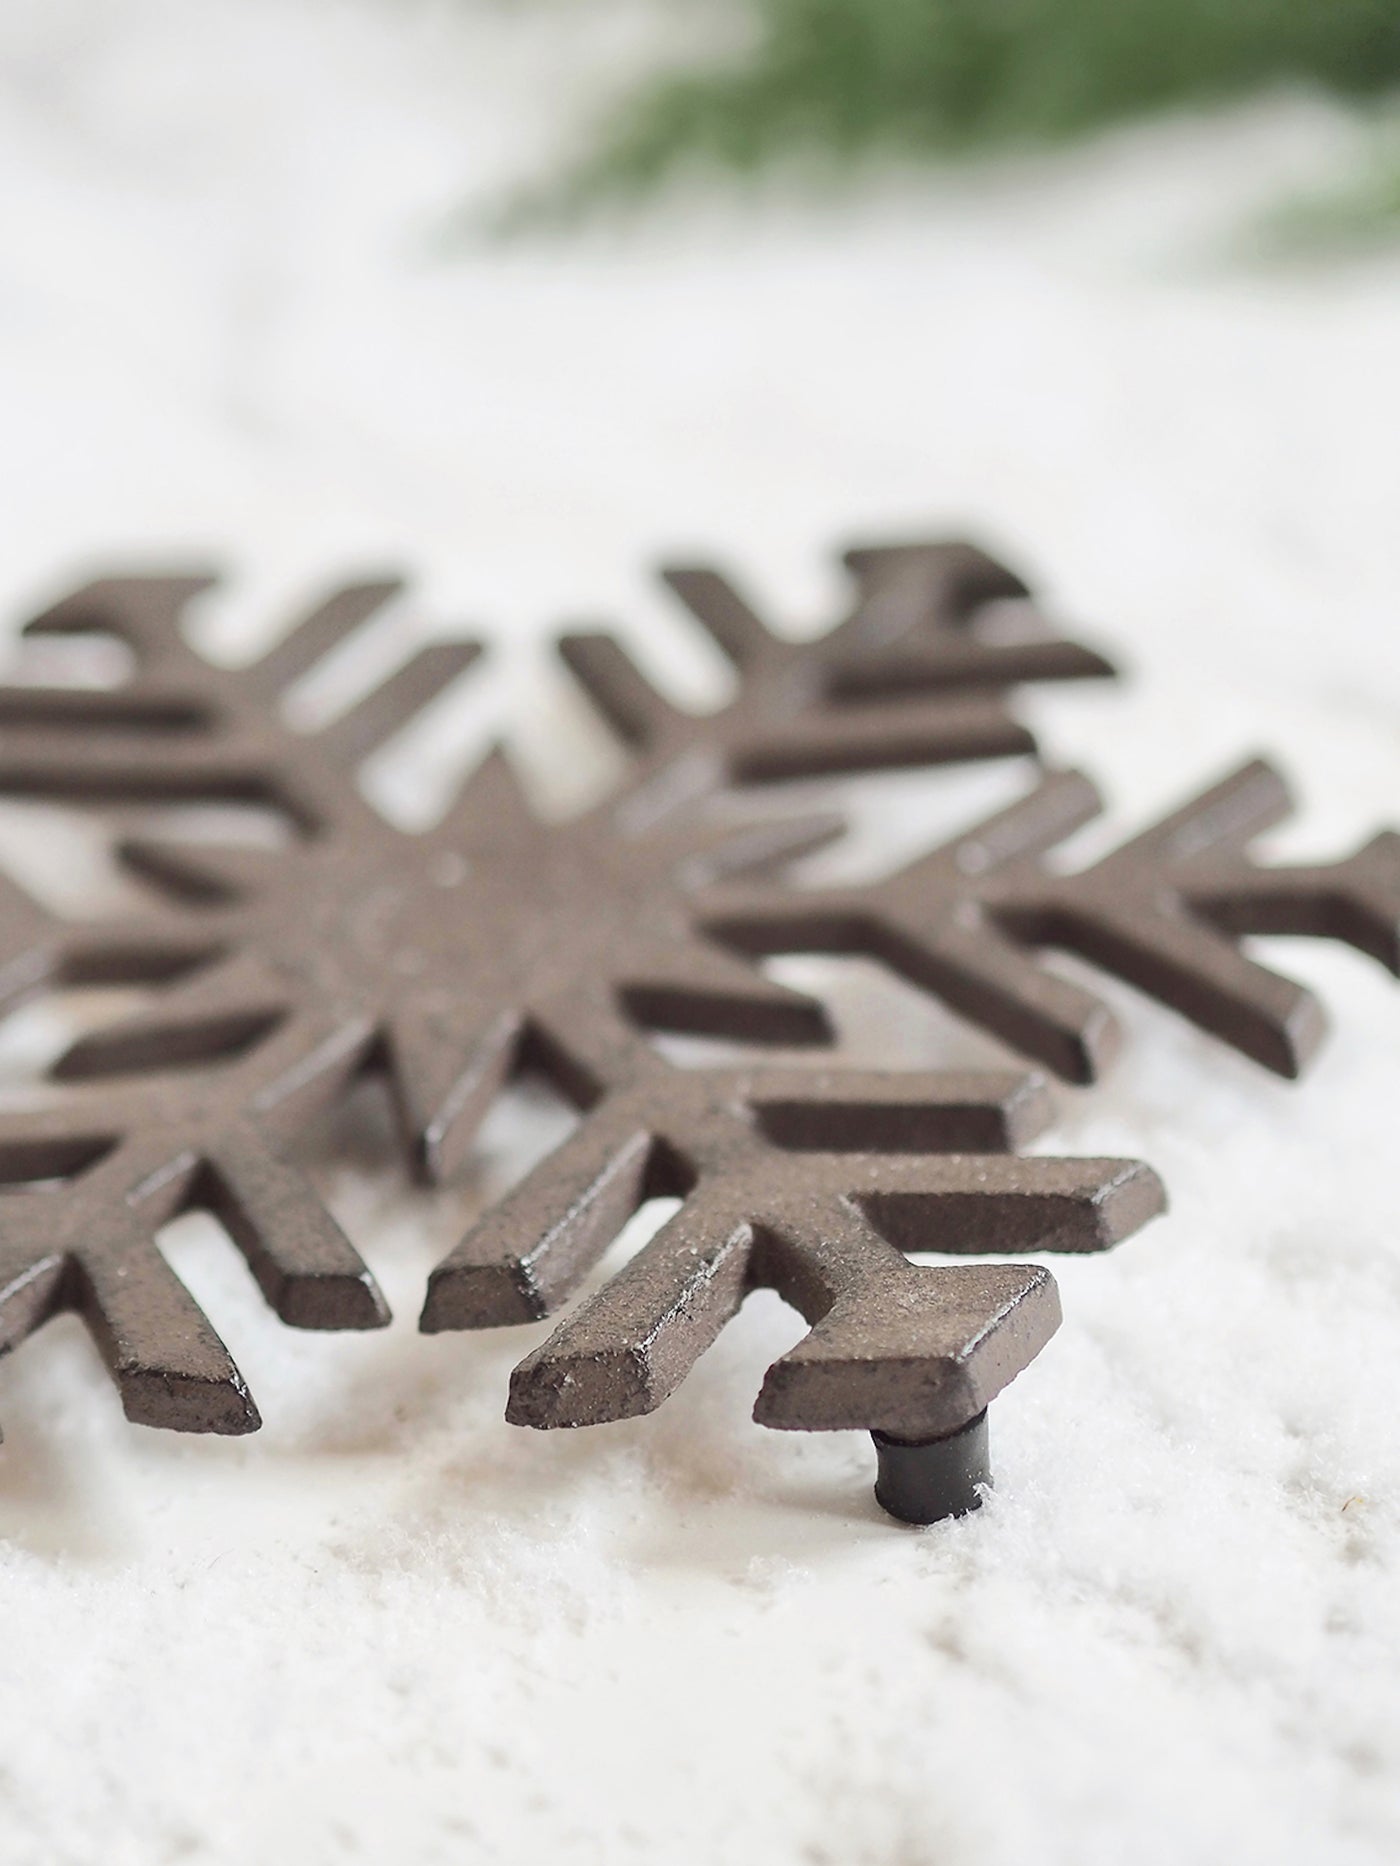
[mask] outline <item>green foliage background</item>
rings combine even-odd
[[[626,98],[603,125],[593,149],[560,182],[535,199],[536,208],[566,212],[599,199],[643,193],[682,166],[703,164],[744,173],[793,157],[838,167],[883,154],[908,158],[1051,144],[1138,114],[1180,105],[1217,103],[1270,87],[1305,84],[1353,99],[1375,98],[1400,83],[1400,0],[745,0],[752,27],[749,52],[723,64],[662,74]],[[1392,186],[1367,183],[1349,208],[1398,219]]]

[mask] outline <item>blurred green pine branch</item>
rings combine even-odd
[[[753,31],[749,53],[707,68],[679,70],[645,82],[606,117],[592,149],[560,178],[514,202],[509,218],[519,221],[569,215],[603,200],[641,195],[682,167],[701,164],[748,174],[778,160],[815,159],[839,167],[870,156],[927,157],[1055,143],[1133,116],[1173,106],[1222,102],[1273,86],[1309,85],[1361,100],[1400,84],[1400,0],[747,0]]]
[[[1351,171],[1286,202],[1265,218],[1257,231],[1256,248],[1262,258],[1322,257],[1364,250],[1383,240],[1400,238],[1400,135],[1388,127],[1376,133],[1363,158]]]

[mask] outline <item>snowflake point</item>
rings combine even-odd
[[[547,1302],[532,1279],[528,1260],[516,1256],[491,1262],[473,1263],[445,1261],[431,1271],[419,1323],[420,1333],[434,1333],[521,1325],[542,1319],[548,1312]]]
[[[113,1369],[125,1415],[131,1423],[162,1429],[227,1436],[243,1436],[261,1429],[262,1421],[258,1409],[237,1371],[224,1375],[175,1372],[164,1366],[151,1367],[118,1362]]]
[[[541,1350],[522,1361],[511,1376],[506,1418],[509,1423],[539,1430],[570,1428],[618,1421],[651,1413],[668,1396],[672,1386],[658,1380],[645,1347],[628,1344],[566,1352]]]
[[[754,1410],[757,1422],[779,1430],[877,1430],[915,1441],[945,1437],[970,1421],[1037,1355],[1061,1323],[1061,1310],[1055,1279],[1042,1267],[1022,1263],[930,1268],[906,1266],[888,1291],[871,1283],[833,1305],[802,1341],[768,1370]]]

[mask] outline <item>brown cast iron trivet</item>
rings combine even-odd
[[[199,580],[119,580],[89,587],[38,620],[35,631],[111,631],[137,651],[135,678],[114,693],[13,687],[0,693],[0,792],[115,802],[229,798],[280,804],[304,834],[292,857],[129,836],[125,859],[167,897],[147,917],[100,929],[60,923],[15,892],[0,907],[6,994],[11,1002],[47,982],[130,981],[160,986],[150,1011],[76,1043],[55,1071],[76,1087],[58,1108],[0,1120],[0,1171],[13,1190],[0,1236],[0,1327],[8,1347],[61,1307],[83,1311],[136,1419],[196,1429],[250,1430],[258,1417],[228,1354],[158,1253],[156,1227],[196,1204],[220,1215],[285,1320],[308,1326],[373,1326],[385,1313],[368,1273],[310,1189],[278,1156],[292,1130],[366,1064],[387,1068],[416,1165],[431,1178],[454,1171],[495,1091],[525,1055],[544,1064],[584,1112],[580,1129],[434,1274],[423,1326],[475,1326],[541,1314],[570,1291],[634,1208],[655,1192],[686,1199],[677,1219],[516,1373],[510,1416],[536,1424],[579,1424],[645,1410],[668,1393],[751,1286],[777,1286],[815,1327],[769,1374],[758,1416],[785,1427],[867,1426],[882,1432],[882,1495],[911,1437],[941,1441],[920,1466],[972,1473],[981,1452],[969,1423],[1042,1344],[1059,1315],[1049,1273],[1024,1266],[914,1268],[902,1250],[1096,1249],[1128,1233],[1161,1203],[1154,1176],[1130,1163],[1018,1160],[1012,1149],[1038,1122],[1036,1092],[1011,1077],[670,1069],[644,1034],[659,1027],[786,1044],[829,1036],[821,1009],[707,939],[708,928],[767,952],[773,894],[696,898],[699,884],[761,869],[832,832],[827,818],[731,830],[673,820],[677,805],[727,783],[1025,751],[1032,743],[1000,697],[1009,681],[1106,672],[1100,659],[1035,627],[1018,641],[981,630],[1023,586],[980,553],[960,545],[852,553],[860,597],[850,620],[816,644],[780,644],[711,572],[671,578],[739,669],[739,696],[723,713],[696,719],[665,703],[608,637],[572,638],[565,655],[636,757],[622,796],[560,828],[535,822],[499,754],[487,759],[439,828],[420,838],[394,832],[358,797],[352,767],[471,660],[470,644],[431,647],[327,732],[298,738],[275,715],[279,693],[364,619],[387,589],[344,590],[253,669],[214,671],[183,643],[177,623]],[[1041,983],[1016,942],[1073,944],[1017,867],[1067,828],[1064,781],[959,845],[1009,874],[938,899],[939,922],[969,914]],[[1176,904],[1239,931],[1229,911],[1271,912],[1352,938],[1353,892],[1304,879],[1272,892],[1241,882],[1238,858],[1228,901],[1147,862],[1133,870],[1176,881]],[[1179,969],[1148,982],[1202,1020],[1194,977]]]
[[[506,767],[491,757],[432,835],[409,838],[389,828],[358,794],[353,767],[472,661],[472,643],[431,646],[324,732],[298,737],[279,718],[280,696],[395,593],[389,584],[342,589],[250,669],[214,669],[184,642],[180,618],[208,579],[168,577],[94,583],[32,622],[29,634],[111,633],[133,650],[136,673],[120,689],[0,688],[0,793],[113,806],[222,799],[279,806],[302,831],[294,856],[128,835],[122,855],[163,897],[147,914],[100,926],[63,922],[8,885],[0,909],[0,1000],[11,1006],[42,986],[121,982],[158,987],[148,1011],[77,1041],[53,1072],[72,1087],[60,1104],[0,1119],[0,1176],[9,1189],[0,1230],[0,1328],[9,1347],[61,1308],[83,1313],[136,1420],[191,1429],[245,1432],[259,1417],[224,1347],[158,1251],[156,1231],[181,1209],[206,1207],[228,1227],[277,1312],[294,1326],[372,1327],[388,1318],[369,1273],[304,1179],[279,1157],[289,1135],[367,1062],[387,1067],[415,1162],[429,1178],[452,1172],[526,1037],[531,981],[547,992],[583,972],[638,1021],[771,1041],[820,1041],[828,1035],[821,1007],[774,984],[691,931],[670,872],[686,857],[710,872],[757,867],[833,833],[830,819],[617,838],[608,811],[540,844],[516,841],[524,816]],[[1106,672],[1099,658],[1053,639],[980,653],[969,627],[985,604],[1023,587],[979,552],[955,547],[864,560],[864,599],[848,625],[814,647],[782,648],[734,609],[714,629],[750,669],[739,702],[715,724],[676,713],[641,684],[605,639],[574,639],[566,650],[631,740],[652,746],[628,799],[638,817],[735,775],[761,777],[1024,752],[1032,743],[996,691],[1013,678]],[[898,646],[902,631],[948,662],[927,702],[832,698],[852,670]]]

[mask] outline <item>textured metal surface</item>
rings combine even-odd
[[[1247,841],[1283,808],[1278,779],[1255,765],[1094,869],[1065,878],[1039,860],[1097,804],[1085,779],[1052,774],[1021,804],[871,890],[805,893],[773,878],[782,863],[840,828],[830,815],[723,822],[693,806],[727,787],[896,764],[931,765],[1032,749],[1005,692],[1019,680],[1100,675],[1105,664],[1039,622],[1016,579],[969,546],[917,546],[851,553],[858,598],[848,620],[810,644],[779,640],[714,572],[672,572],[669,580],[735,667],[735,699],[711,716],[685,714],[656,691],[609,635],[569,636],[561,651],[630,756],[628,780],[608,802],[562,825],[538,821],[503,755],[489,754],[433,831],[410,837],[389,827],[359,796],[354,766],[473,660],[471,643],[436,644],[320,734],[291,734],[278,715],[281,693],[362,623],[392,587],[342,590],[251,669],[212,670],[183,642],[179,620],[200,579],[118,580],[91,586],[37,620],[31,631],[116,633],[137,655],[133,679],[117,690],[0,689],[0,795],[60,797],[127,814],[120,854],[152,892],[148,913],[96,928],[57,920],[11,887],[0,902],[0,988],[10,1004],[49,983],[122,982],[151,988],[146,1009],[79,1040],[57,1064],[54,1106],[0,1115],[0,1346],[11,1346],[62,1307],[83,1313],[136,1420],[191,1429],[247,1431],[258,1416],[226,1349],[159,1254],[157,1228],[192,1205],[221,1218],[284,1320],[300,1326],[373,1327],[386,1313],[365,1267],[283,1151],[295,1130],[366,1067],[388,1075],[411,1162],[429,1180],[456,1173],[497,1090],[524,1063],[544,1069],[581,1112],[575,1133],[475,1227],[432,1277],[421,1323],[429,1331],[523,1322],[565,1304],[631,1215],[654,1195],[681,1200],[676,1216],[516,1371],[508,1415],[535,1427],[591,1424],[647,1411],[668,1395],[752,1288],[775,1288],[810,1321],[811,1333],[767,1373],[755,1415],[779,1428],[870,1427],[902,1440],[941,1439],[965,1426],[1044,1344],[1060,1313],[1049,1272],[1020,1263],[911,1264],[921,1250],[968,1258],[1110,1246],[1161,1208],[1158,1180],[1136,1163],[1021,1156],[1047,1115],[1040,1088],[1019,1074],[673,1067],[656,1050],[656,1030],[819,1047],[832,1039],[821,1005],[767,978],[756,961],[776,951],[869,951],[1067,1077],[1092,1075],[1111,1039],[1105,1008],[1039,964],[1041,946],[1069,947],[1151,991],[1276,1068],[1296,1069],[1318,1031],[1312,999],[1241,956],[1236,941],[1251,930],[1331,933],[1395,962],[1396,838],[1385,836],[1336,869],[1270,872],[1248,861]],[[297,829],[289,852],[176,841],[131,824],[135,805],[220,799],[275,804]]]
[[[1343,941],[1400,973],[1400,834],[1383,831],[1345,861],[1311,867],[1261,867],[1249,859],[1249,843],[1290,813],[1290,799],[1281,775],[1255,759],[1104,859],[1078,873],[1052,873],[1040,858],[1100,811],[1093,783],[1075,771],[1048,773],[1026,798],[881,882],[850,889],[795,892],[748,882],[709,891],[702,907],[703,924],[716,938],[749,955],[802,952],[859,953],[874,957],[1027,1056],[1074,1082],[1093,1081],[1118,1048],[1119,1028],[1106,1004],[1039,962],[1044,947],[1069,951],[1140,989],[1274,1072],[1297,1077],[1326,1033],[1324,1012],[1313,993],[1245,956],[1238,942],[1250,933],[1310,935]]]
[[[28,634],[112,634],[132,650],[135,672],[119,689],[0,688],[0,795],[65,799],[124,819],[121,858],[152,890],[150,911],[110,925],[70,924],[8,886],[0,903],[0,1001],[10,1006],[45,986],[110,983],[150,987],[146,1009],[78,1040],[53,1071],[64,1092],[52,1106],[0,1114],[0,1347],[11,1347],[61,1308],[84,1315],[134,1420],[188,1429],[245,1432],[259,1417],[223,1344],[159,1253],[158,1227],[191,1206],[211,1210],[228,1228],[281,1317],[299,1327],[373,1327],[387,1316],[369,1273],[304,1178],[280,1157],[290,1135],[366,1066],[388,1072],[411,1160],[428,1179],[455,1172],[495,1091],[527,1052],[542,1057],[589,1112],[545,1190],[518,1193],[509,1211],[551,1224],[561,1196],[576,1212],[546,1243],[493,1221],[433,1283],[426,1325],[442,1327],[535,1312],[568,1292],[636,1197],[696,1174],[705,1192],[685,1222],[721,1251],[705,1302],[683,1296],[684,1326],[656,1329],[634,1298],[630,1327],[648,1331],[641,1375],[628,1337],[602,1350],[626,1389],[586,1403],[587,1417],[617,1416],[674,1381],[748,1282],[775,1280],[826,1328],[763,1402],[775,1424],[837,1419],[844,1354],[874,1419],[942,1418],[1023,1364],[1054,1323],[1054,1293],[1043,1271],[913,1273],[879,1230],[909,1235],[909,1212],[1008,1207],[1007,1161],[983,1200],[982,1167],[941,1149],[1002,1146],[1001,1083],[975,1091],[988,1111],[971,1122],[944,1109],[946,1084],[871,1083],[773,1085],[762,1115],[741,1081],[667,1070],[644,1033],[662,1027],[784,1043],[827,1039],[824,1014],[695,930],[685,880],[761,869],[834,833],[831,819],[674,828],[676,806],[724,784],[897,763],[932,764],[1030,749],[1002,693],[1011,681],[1104,673],[1103,662],[1034,626],[1022,648],[979,644],[982,612],[1023,586],[979,552],[959,545],[859,554],[856,609],[815,645],[780,644],[711,572],[672,576],[740,672],[738,698],[721,714],[697,719],[668,705],[608,637],[571,637],[563,653],[635,757],[623,798],[562,828],[536,823],[502,757],[488,757],[437,829],[421,837],[395,832],[359,796],[354,768],[476,656],[469,642],[432,645],[326,730],[302,737],[281,722],[280,697],[396,593],[391,583],[341,589],[249,669],[212,668],[185,643],[181,620],[208,578],[113,579],[89,585],[29,624]],[[291,852],[170,840],[130,825],[141,806],[214,800],[273,805],[298,829]],[[1034,1163],[1046,1223],[1008,1233],[1104,1242],[1124,1199],[1087,1170]],[[918,1359],[913,1386],[945,1383],[939,1397],[905,1400],[892,1348]],[[909,1155],[876,1172],[848,1152],[869,1143]],[[573,1161],[602,1148],[602,1187],[577,1185]],[[647,1259],[662,1301],[675,1280],[658,1245]],[[542,1395],[553,1378],[547,1354],[517,1386]],[[881,672],[896,652],[922,660],[915,679]],[[464,1275],[489,1236],[502,1240],[480,1277]],[[721,1207],[745,1205],[743,1249]],[[994,1245],[985,1217],[960,1232]],[[886,1297],[896,1326],[871,1332]]]
[[[132,681],[116,690],[10,687],[0,693],[0,792],[119,807],[138,803],[239,800],[277,805],[302,829],[295,853],[126,841],[124,858],[161,890],[149,911],[109,924],[70,923],[44,911],[8,883],[0,907],[0,1000],[7,1008],[46,985],[129,984],[156,988],[147,1010],[79,1039],[52,1072],[68,1091],[52,1106],[0,1114],[0,1347],[10,1347],[61,1308],[82,1313],[117,1382],[128,1417],[143,1423],[229,1433],[256,1428],[258,1411],[226,1349],[158,1250],[157,1228],[192,1206],[213,1211],[241,1248],[268,1300],[290,1325],[315,1328],[374,1328],[389,1317],[369,1272],[306,1180],[279,1158],[280,1146],[397,1032],[415,1030],[432,1011],[424,996],[444,981],[401,969],[439,894],[408,839],[394,834],[358,795],[354,763],[408,720],[478,653],[471,642],[432,645],[322,734],[300,738],[281,725],[276,705],[283,688],[366,620],[396,589],[390,584],[340,590],[255,667],[214,669],[184,643],[179,619],[207,579],[162,578],[95,583],[30,624],[29,634],[99,631],[119,637],[137,657]],[[414,1137],[414,1102],[430,1096],[437,1050],[398,1043],[395,1078]],[[447,943],[449,915],[440,913],[435,931]]]
[[[1162,1187],[1149,1169],[1129,1161],[1017,1157],[1016,1148],[1045,1125],[1049,1103],[1036,1084],[1014,1074],[869,1074],[851,1071],[676,1071],[587,1006],[553,1022],[562,1061],[610,1080],[573,1136],[474,1229],[431,1279],[423,1327],[481,1327],[538,1318],[570,1294],[631,1214],[650,1196],[680,1197],[677,1215],[515,1371],[507,1416],[532,1427],[586,1426],[649,1411],[665,1399],[754,1287],[773,1287],[812,1324],[812,1332],[767,1373],[754,1413],[764,1425],[799,1429],[871,1428],[910,1438],[946,1435],[975,1414],[1041,1349],[1061,1317],[1053,1279],[1042,1267],[1018,1263],[916,1266],[904,1256],[911,1250],[970,1256],[1107,1249],[1162,1209]]]

